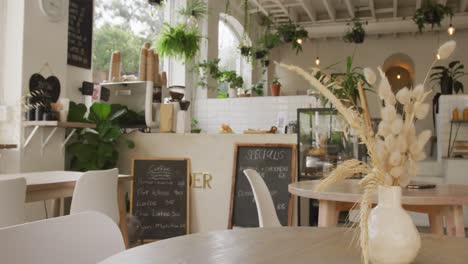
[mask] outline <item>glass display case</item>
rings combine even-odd
[[[349,133],[346,121],[342,117],[334,108],[309,108],[307,109],[298,109],[297,116],[298,114],[298,145],[298,180],[310,180],[321,179],[334,169],[339,164],[346,160],[353,158],[358,158],[358,146],[356,137]]]

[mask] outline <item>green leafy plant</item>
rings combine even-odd
[[[302,27],[296,24],[294,24],[290,19],[289,22],[281,25],[277,28],[277,32],[280,38],[286,43],[292,43],[292,48],[296,51],[296,55],[297,54],[302,51],[302,42],[306,39],[308,38],[308,31],[307,31]]]
[[[269,32],[267,31],[262,37],[259,41],[262,47],[263,47],[268,50],[270,50],[276,47],[281,43],[281,39],[278,33]]]
[[[432,29],[436,25],[441,28],[441,21],[447,16],[453,17],[453,12],[451,8],[443,5],[435,1],[426,0],[419,9],[417,9],[413,17],[413,20],[417,25],[420,33],[424,29],[426,24],[430,24]]]
[[[125,107],[117,105],[112,105],[105,103],[95,103],[91,106],[88,117],[85,117],[86,111],[86,107],[82,104],[71,103],[70,104],[68,121],[76,121],[87,122],[96,124],[96,129],[87,128],[83,129],[78,133],[77,140],[68,146],[67,150],[71,157],[70,169],[76,171],[100,170],[114,168],[117,164],[119,154],[117,149],[118,143],[124,141],[130,149],[135,147],[134,142],[122,138],[122,132],[119,120],[129,112]]]
[[[250,91],[254,92],[255,94],[259,96],[263,96],[264,94],[264,82],[262,81],[259,82],[251,86]]]
[[[450,94],[454,93],[464,92],[464,87],[463,83],[458,80],[465,75],[464,69],[464,65],[459,61],[453,61],[448,64],[448,67],[442,66],[436,66],[432,68],[433,73],[430,75],[431,79],[431,82],[436,82],[440,87],[442,94]]]
[[[184,59],[188,61],[193,59],[197,53],[199,49],[201,40],[201,36],[196,28],[190,28],[185,25],[181,23],[174,26],[165,23],[161,32],[157,39],[156,46],[157,49],[160,54],[165,57],[171,57],[179,59]]]
[[[353,56],[348,56],[346,59],[346,69],[344,74],[339,76],[333,80],[337,86],[335,86],[334,93],[339,99],[352,105],[356,105],[358,97],[358,83],[360,82],[365,90],[369,90],[370,84],[366,80],[361,67],[353,67]]]
[[[192,119],[191,122],[191,133],[200,133],[201,131],[201,130],[198,125],[199,125],[199,123],[197,119]]]
[[[197,83],[204,88],[207,84],[207,80],[208,76],[218,81],[221,77],[222,75],[222,71],[220,71],[219,66],[220,59],[218,58],[214,60],[205,60],[202,62],[197,64],[195,67],[201,71],[201,77],[199,82]]]
[[[343,36],[343,40],[348,43],[354,43],[359,44],[364,42],[365,36],[366,34],[362,24],[359,20],[355,19],[354,18],[353,23],[353,24],[349,31]]]
[[[204,1],[200,0],[195,0],[190,2],[189,2],[185,8],[182,8],[177,12],[181,15],[187,17],[193,17],[199,20],[205,18],[208,13],[208,9],[207,5]]]
[[[243,78],[236,73],[236,71],[223,71],[220,80],[221,81],[229,83],[229,85],[231,89],[240,88],[242,87],[244,83]]]

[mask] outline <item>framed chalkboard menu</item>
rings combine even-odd
[[[93,17],[93,0],[69,0],[69,10],[68,35],[67,64],[83,68],[90,69],[91,67],[92,51]]]
[[[134,179],[132,189],[132,194],[131,209],[132,213],[140,221],[142,230],[142,239],[147,240],[159,240],[189,234],[190,198],[189,187],[190,163],[190,159],[133,159],[133,173]]]
[[[235,151],[232,183],[230,212],[228,228],[235,226],[244,227],[259,227],[258,215],[253,192],[248,180],[242,170],[249,169],[254,169],[262,176],[269,190],[273,200],[280,223],[284,226],[292,224],[292,199],[288,191],[288,185],[295,181],[296,165],[296,149],[295,145],[283,144],[237,144]]]

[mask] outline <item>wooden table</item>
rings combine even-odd
[[[54,207],[54,216],[60,215],[60,198],[69,197],[73,196],[73,192],[76,182],[83,173],[82,172],[62,171],[49,171],[45,172],[20,173],[16,174],[0,174],[0,180],[22,177],[26,178],[27,185],[26,202],[32,202],[43,201],[53,199],[57,202]],[[125,217],[126,216],[125,191],[125,182],[132,181],[134,177],[127,175],[119,175],[118,188],[118,200],[120,220],[119,225],[126,245],[128,248],[128,242],[127,229]]]
[[[402,203],[404,208],[409,211],[424,213],[428,214],[429,218],[431,233],[439,235],[444,234],[444,217],[447,225],[447,235],[461,237],[465,237],[463,205],[468,205],[468,186],[462,185],[450,185],[438,184],[436,188],[430,189],[403,189],[402,196]],[[320,181],[316,180],[312,181],[301,181],[290,184],[288,188],[290,193],[297,196],[319,200],[319,216],[318,227],[329,227],[337,225],[339,212],[349,210],[360,200],[361,195],[361,191],[358,185],[358,180],[347,180],[332,187],[328,190],[324,192],[316,192],[315,188]],[[374,196],[374,204],[378,201]]]
[[[240,263],[244,264],[255,263],[265,264],[282,263],[292,264],[315,263],[326,264],[361,263],[360,249],[353,237],[358,229],[299,227],[280,227],[276,228],[253,228],[228,230],[184,236],[155,242],[124,251],[105,260],[100,264],[147,264],[162,263],[207,264]],[[439,264],[443,263],[458,264],[465,263],[468,258],[468,239],[442,236],[422,235],[422,247],[416,260],[415,264]]]

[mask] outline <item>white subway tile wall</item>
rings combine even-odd
[[[439,100],[439,112],[436,119],[437,129],[437,148],[438,154],[437,156],[439,161],[442,157],[446,157],[448,152],[448,145],[450,133],[450,122],[452,119],[452,112],[456,107],[460,112],[460,116],[463,117],[463,110],[468,107],[468,95],[442,95]],[[462,124],[459,131],[458,135],[457,140],[468,140],[468,124],[464,125]],[[456,126],[454,123],[452,134],[455,135]]]
[[[227,99],[199,99],[195,102],[194,109],[194,116],[199,122],[199,127],[206,133],[217,133],[222,124],[227,124],[237,133],[241,133],[245,130],[250,129],[255,129],[268,130],[272,126],[276,126],[279,113],[283,112],[287,113],[288,122],[292,121],[296,121],[298,108],[306,108],[321,107],[318,101],[315,97],[309,96],[288,96],[276,97],[266,96],[264,97],[250,97]]]

